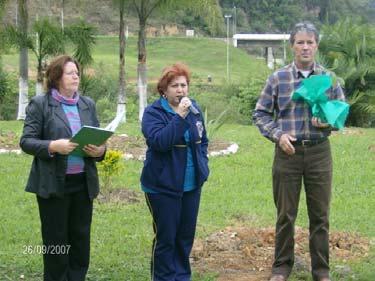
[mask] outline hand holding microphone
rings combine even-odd
[[[190,99],[187,97],[182,97],[181,96],[179,105],[177,109],[177,113],[183,118],[185,118],[188,114],[190,110],[193,114],[198,114],[199,112],[192,103]]]

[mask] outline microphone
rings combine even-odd
[[[189,108],[191,112],[195,115],[198,115],[199,114],[199,110],[191,103],[190,107]],[[179,100],[181,103],[181,101],[184,97],[185,96],[181,96],[180,98],[179,96]]]
[[[199,113],[198,109],[192,104],[191,103],[190,110],[194,115],[198,115]]]

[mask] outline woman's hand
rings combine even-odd
[[[100,146],[93,145],[91,144],[87,144],[89,145],[85,145],[83,149],[84,152],[91,157],[100,157],[104,154],[105,150],[105,146],[104,144]]]
[[[49,153],[54,154],[52,153],[57,153],[61,154],[66,155],[73,151],[78,145],[79,144],[75,143],[72,142],[68,139],[60,139],[52,141],[51,141],[48,148],[49,152]]]
[[[176,113],[180,115],[183,119],[184,118],[188,115],[190,108],[191,104],[191,100],[187,97],[183,97],[180,102],[176,110]]]

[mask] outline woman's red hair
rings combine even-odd
[[[161,96],[162,96],[167,89],[169,84],[171,83],[171,81],[180,76],[184,76],[186,79],[188,85],[189,85],[190,79],[190,71],[187,65],[186,65],[182,63],[176,63],[163,69],[162,75],[161,76],[157,84],[157,90]]]

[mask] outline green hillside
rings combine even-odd
[[[225,41],[206,38],[188,38],[166,37],[164,38],[151,38],[147,39],[147,52],[148,78],[151,82],[156,80],[160,73],[163,67],[177,61],[185,62],[190,66],[193,73],[193,80],[207,81],[207,76],[211,74],[214,84],[221,84],[226,78],[226,58],[227,46]],[[94,61],[91,72],[98,76],[110,76],[117,81],[118,71],[118,37],[98,37],[93,52]],[[240,82],[252,75],[264,75],[268,70],[263,60],[256,59],[250,56],[243,50],[230,46],[230,77],[233,82]],[[131,83],[136,81],[137,57],[137,37],[129,37],[126,48],[126,79]],[[12,50],[3,56],[3,65],[8,72],[18,72],[18,55],[17,50]],[[29,58],[30,79],[35,81],[36,67],[36,63],[35,56],[30,51]],[[71,52],[67,49],[67,53]]]

